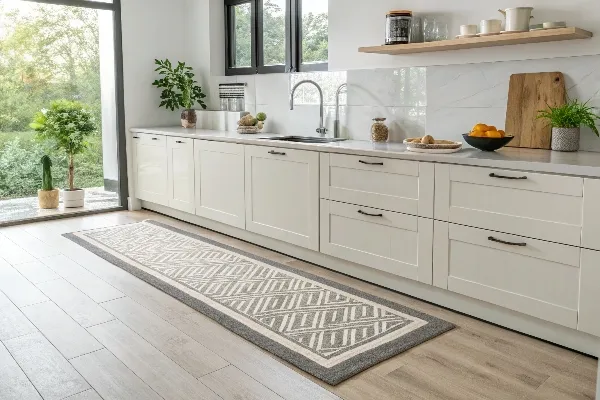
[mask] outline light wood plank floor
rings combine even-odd
[[[153,213],[144,212],[118,212],[10,227],[0,228],[0,399],[99,399],[112,400],[185,399],[306,400],[329,399],[365,400],[404,399],[515,399],[574,400],[594,398],[597,361],[592,358],[458,314],[448,310],[225,236]],[[308,271],[453,322],[458,328],[366,371],[335,387],[326,385],[235,335],[201,314],[62,237],[62,233],[137,222],[145,219],[158,220],[258,255]]]

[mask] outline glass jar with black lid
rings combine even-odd
[[[412,11],[406,10],[394,10],[387,13],[386,20],[386,38],[385,45],[406,44],[410,43],[410,37],[412,21]]]

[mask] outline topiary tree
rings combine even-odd
[[[56,149],[65,151],[69,161],[68,180],[69,190],[75,190],[74,181],[74,156],[85,151],[88,145],[87,138],[97,132],[97,127],[91,112],[82,103],[65,100],[58,100],[51,103],[50,109],[43,109],[35,115],[34,120],[29,126],[37,132],[37,138],[41,140],[47,140],[51,141]]]

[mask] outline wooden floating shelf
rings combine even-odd
[[[543,30],[520,33],[514,33],[480,37],[447,40],[431,42],[394,45],[384,45],[359,48],[359,52],[364,53],[396,55],[457,50],[521,44],[549,42],[557,41],[583,39],[588,39],[593,36],[592,32],[573,27]]]

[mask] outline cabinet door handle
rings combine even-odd
[[[383,214],[372,214],[365,212],[361,210],[358,210],[358,213],[364,215],[374,217],[383,217]]]
[[[156,141],[160,140],[157,138],[152,138],[152,140]]]
[[[176,141],[177,144],[185,144],[185,142],[181,141]]]
[[[382,166],[385,164],[382,162],[369,162],[361,160],[359,160],[360,163],[368,165],[375,165]]]
[[[133,139],[139,139],[139,137],[134,136]]]
[[[529,178],[527,176],[515,177],[498,175],[494,173],[490,173],[489,176],[493,178],[503,179],[514,180],[525,180]]]
[[[505,241],[495,238],[492,236],[488,237],[488,240],[494,242],[507,245],[524,247],[528,244],[527,243],[521,242],[522,243],[509,242]]]
[[[272,150],[268,152],[270,153],[268,154],[277,155],[284,156],[287,154],[284,152],[277,152]]]

